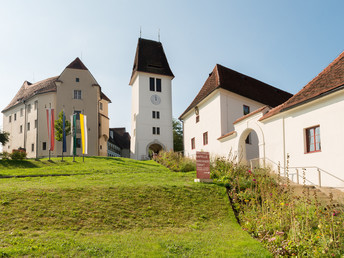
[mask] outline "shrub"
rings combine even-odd
[[[27,156],[27,154],[25,150],[23,149],[19,149],[17,150],[16,149],[12,150],[12,153],[10,154],[9,155],[12,160],[22,160],[26,158]]]
[[[213,163],[211,175],[216,183],[227,185],[227,192],[234,210],[243,229],[258,239],[272,252],[274,256],[308,256],[312,257],[325,256],[342,256],[344,253],[344,243],[342,239],[344,236],[344,211],[343,207],[334,204],[332,197],[327,205],[321,205],[318,199],[316,192],[312,195],[308,187],[304,184],[302,188],[302,195],[295,195],[288,179],[283,179],[279,176],[271,173],[265,169],[256,169],[252,171],[246,167],[237,165],[232,162],[222,159],[218,159]]]
[[[1,158],[5,160],[9,159],[10,155],[7,151],[4,151],[1,156],[3,157]]]
[[[171,151],[165,152],[167,151],[162,151],[156,156],[154,156],[154,159],[159,163],[173,171],[178,172],[182,172],[195,171],[196,169],[196,165],[195,161],[189,158],[185,157],[180,153],[175,152]]]

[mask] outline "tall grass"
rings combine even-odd
[[[161,151],[154,159],[159,163],[173,171],[178,172],[182,172],[195,171],[196,167],[195,160],[185,157],[180,153],[171,151],[165,152],[167,151]]]
[[[296,195],[288,180],[284,180],[280,177],[280,173],[274,174],[265,169],[256,169],[252,171],[246,167],[238,165],[223,159],[217,159],[212,170],[212,176],[217,183],[225,185],[233,207],[237,215],[243,229],[250,233],[253,237],[258,238],[275,256],[334,256],[338,257],[344,255],[344,243],[342,238],[344,235],[344,221],[343,208],[333,202],[332,197],[327,205],[320,204],[316,190],[313,194],[305,184],[305,171],[303,170],[304,181],[303,181],[302,194]]]

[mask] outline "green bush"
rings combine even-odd
[[[26,151],[22,149],[17,150],[15,149],[11,151],[13,152],[10,154],[9,155],[12,160],[21,160],[26,159],[27,155]]]
[[[238,165],[224,159],[216,159],[212,166],[212,176],[216,182],[227,187],[227,192],[230,198],[234,210],[237,215],[243,229],[258,239],[272,252],[274,256],[307,256],[312,257],[327,256],[332,256],[339,257],[344,255],[344,244],[343,240],[344,234],[344,211],[343,207],[335,204],[331,198],[327,205],[321,205],[315,191],[312,195],[309,189],[304,184],[301,196],[294,193],[289,181],[283,179],[277,174],[273,174],[265,169],[256,169],[253,171],[246,167]]]
[[[185,157],[180,153],[175,152],[171,151],[165,152],[167,151],[160,151],[158,155],[153,158],[159,163],[168,168],[172,171],[178,172],[182,172],[195,171],[196,169],[196,165],[195,160]]]
[[[5,160],[6,158],[6,160],[9,159],[10,155],[7,151],[4,151],[1,156],[3,157],[1,158]]]

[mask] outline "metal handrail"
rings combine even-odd
[[[297,182],[299,182],[299,180],[298,180],[300,176],[298,173],[298,169],[316,169],[318,172],[318,186],[321,187],[321,172],[325,173],[330,176],[344,183],[344,180],[334,175],[327,171],[316,166],[304,166],[300,167],[288,167],[288,169],[296,169],[297,178]],[[264,162],[264,167],[265,165],[265,161],[267,160],[273,164],[277,166],[278,166],[284,170],[287,168],[283,167],[272,160],[268,158],[256,158],[250,160],[250,165],[251,169],[253,168],[252,163],[252,161],[257,160],[263,160]],[[311,184],[316,185],[310,181],[306,179],[306,181],[310,182]]]

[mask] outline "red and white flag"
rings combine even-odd
[[[54,144],[55,140],[54,133],[54,121],[55,123],[54,114],[54,109],[48,108],[50,109],[46,109],[47,119],[48,136],[49,150],[52,151],[54,150]]]

